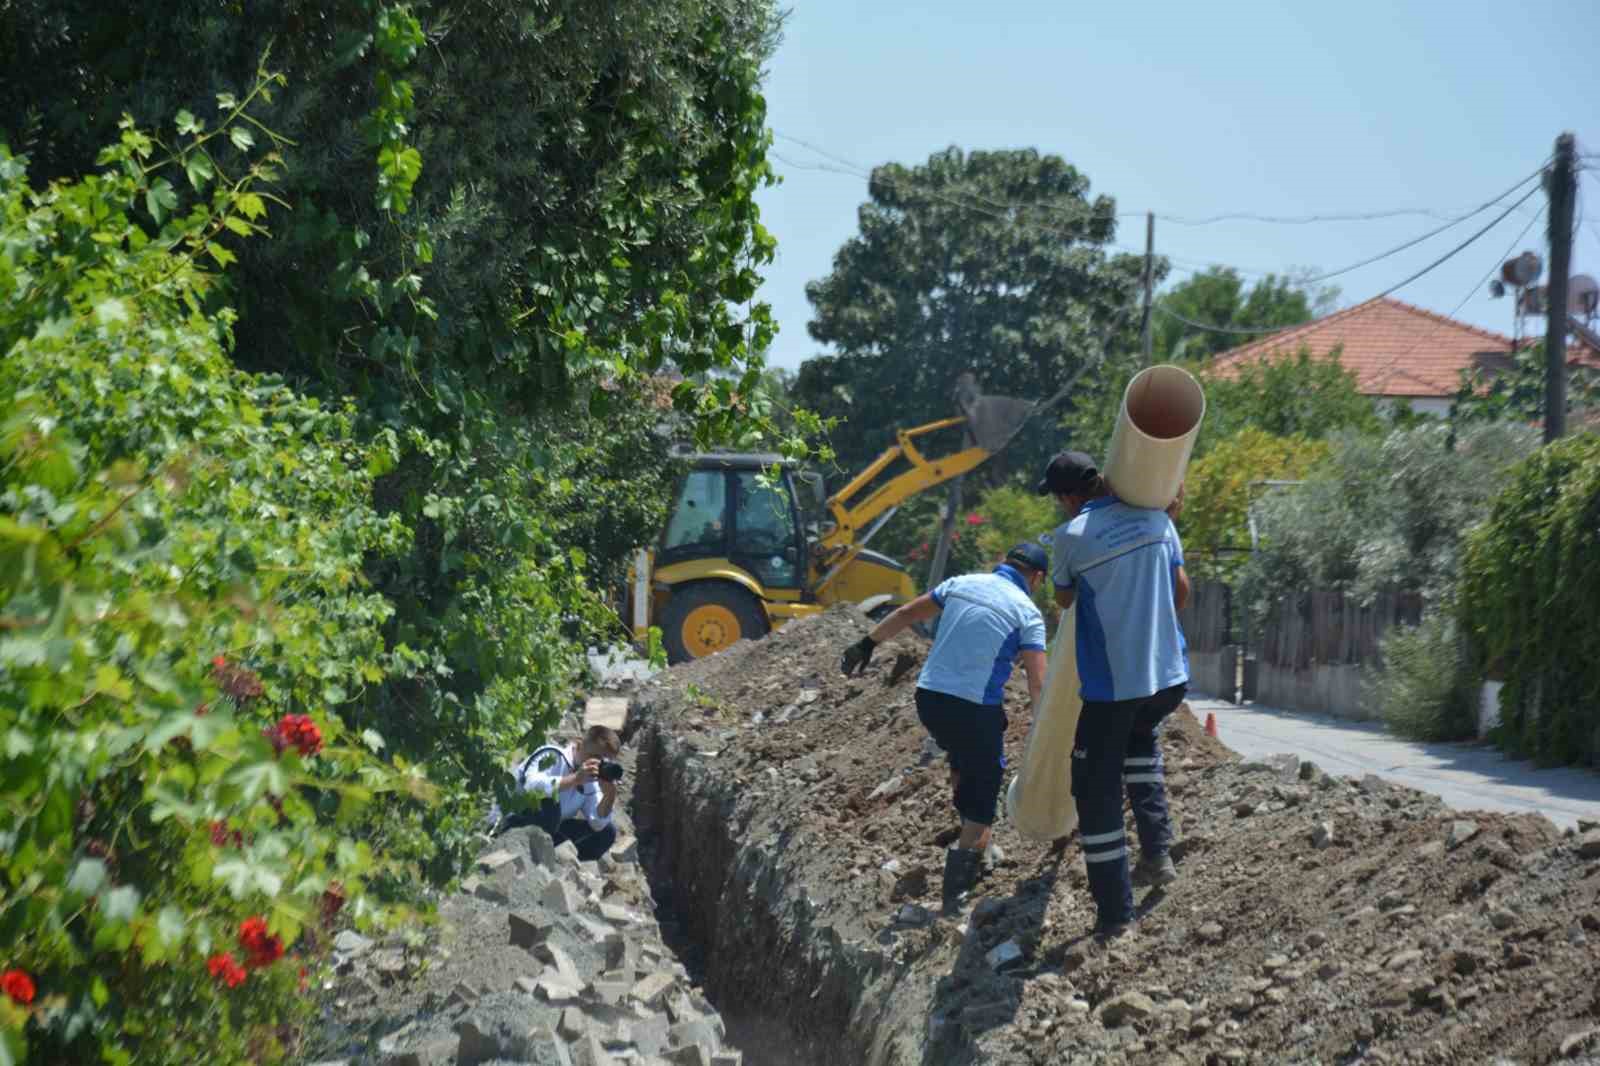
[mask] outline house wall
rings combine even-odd
[[[1392,413],[1397,404],[1406,404],[1415,413],[1441,418],[1448,417],[1452,403],[1452,399],[1429,397],[1398,397],[1372,396],[1380,413],[1387,415]]]

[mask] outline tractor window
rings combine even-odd
[[[771,479],[756,470],[738,473],[738,493],[735,520],[735,556],[766,584],[778,587],[798,588],[799,554],[792,500],[785,479]]]
[[[715,552],[721,551],[725,542],[726,477],[721,470],[697,470],[688,474],[683,484],[662,545],[664,550],[689,548]]]

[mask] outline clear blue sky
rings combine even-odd
[[[914,164],[950,144],[969,149],[1031,146],[1067,158],[1122,210],[1197,217],[1227,212],[1296,215],[1420,208],[1456,212],[1480,205],[1536,169],[1564,129],[1577,134],[1580,152],[1600,152],[1600,4],[1593,0],[1303,3],[1296,1],[1085,3],[1080,0],[1013,0],[1009,3],[796,0],[765,86],[782,184],[760,194],[764,221],[780,244],[762,292],[782,327],[770,362],[791,369],[821,349],[807,334],[806,282],[827,274],[837,247],[854,233],[865,180],[809,167],[833,164],[791,137],[868,168],[888,160]],[[1213,261],[1257,271],[1343,267],[1440,224],[1422,215],[1372,221],[1287,226],[1240,221],[1195,227],[1157,220],[1156,249],[1189,268]],[[1510,299],[1491,300],[1477,280],[1501,259],[1532,214],[1513,214],[1462,254],[1394,295],[1446,315],[1466,298],[1460,318],[1507,333],[1512,329]],[[1338,278],[1342,307],[1372,296],[1440,256],[1493,217],[1489,212],[1407,252]],[[1576,271],[1600,272],[1600,180],[1581,174]],[[1143,218],[1121,220],[1117,244],[1143,251]],[[1545,251],[1542,218],[1515,247]]]

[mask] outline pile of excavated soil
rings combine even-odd
[[[631,731],[645,731],[640,833],[659,856],[652,872],[705,949],[706,988],[725,1013],[756,1012],[774,1025],[774,1040],[863,1063],[1070,1062],[1544,1062],[1600,1053],[1600,829],[1564,835],[1541,817],[1449,813],[1435,797],[1368,779],[1333,778],[1291,756],[1247,764],[1204,733],[1186,711],[1173,715],[1163,736],[1181,879],[1167,890],[1135,893],[1143,915],[1134,934],[1105,946],[1088,937],[1094,916],[1076,840],[1061,853],[999,825],[996,838],[1006,855],[959,918],[936,918],[943,847],[957,827],[942,757],[926,742],[912,700],[926,642],[910,634],[881,646],[863,677],[840,676],[838,654],[863,631],[859,614],[841,608],[656,677],[635,696]],[[1020,675],[1006,689],[1008,759],[1018,764],[1030,722]]]

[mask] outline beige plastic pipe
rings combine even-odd
[[[1207,406],[1202,388],[1193,376],[1175,365],[1157,365],[1141,371],[1128,383],[1104,468],[1105,479],[1119,499],[1136,507],[1165,508],[1175,499]]]
[[[1179,367],[1163,365],[1142,370],[1128,385],[1113,436],[1104,476],[1118,498],[1138,507],[1165,508],[1175,498],[1204,415],[1206,399],[1198,382]],[[1007,810],[1019,833],[1032,840],[1053,840],[1066,836],[1079,824],[1071,792],[1072,750],[1082,705],[1076,662],[1075,609],[1063,613],[1051,651],[1044,683],[1036,706],[1022,763],[1007,792]]]

